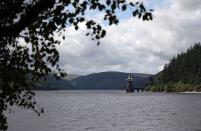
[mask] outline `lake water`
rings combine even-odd
[[[201,131],[201,94],[193,94],[161,93],[127,93],[124,91],[38,91],[37,93],[36,91],[38,103],[45,109],[45,113],[39,117],[36,114],[29,110],[15,109],[15,111],[8,115],[9,131],[145,131]]]

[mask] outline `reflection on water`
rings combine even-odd
[[[201,94],[180,94],[172,93],[174,94],[162,93],[125,93],[125,91],[42,91],[37,93],[37,99],[41,106],[43,106],[45,110],[45,114],[39,117],[31,111],[18,109],[15,112],[8,115],[9,131],[86,131],[145,131],[143,130],[150,131],[201,131]]]

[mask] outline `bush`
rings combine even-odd
[[[176,92],[183,92],[188,91],[188,85],[184,83],[181,81],[180,81],[175,84],[176,90]]]
[[[194,91],[195,89],[194,90],[194,85],[190,84],[186,84],[186,85],[188,89],[188,91]]]
[[[164,87],[163,84],[157,84],[155,85],[149,86],[149,91],[158,92],[164,91]],[[148,89],[147,88],[147,90],[148,90]]]
[[[162,84],[158,84],[158,88],[160,92],[163,92],[164,90],[164,85]]]
[[[180,81],[176,83],[174,83],[170,82],[166,84],[161,84],[149,85],[145,87],[145,91],[161,92],[165,91],[166,92],[179,92],[194,91],[201,91],[201,84],[197,85],[182,83],[184,82]]]
[[[197,85],[195,85],[194,90],[200,92],[201,90],[201,84]]]
[[[151,91],[156,92],[158,91],[157,85],[153,85],[155,86],[152,86]]]
[[[151,91],[152,86],[149,85],[145,87],[145,91]]]
[[[170,82],[168,83],[164,86],[164,91],[169,92],[175,92],[176,90],[176,88],[174,84]]]

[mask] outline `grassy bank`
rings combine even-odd
[[[176,83],[171,83],[171,82],[164,84],[155,84],[146,86],[145,89],[146,91],[161,92],[201,92],[201,84],[197,85],[199,84],[194,85],[196,84],[192,84],[184,83],[180,81]]]

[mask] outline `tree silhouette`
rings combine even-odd
[[[0,130],[6,130],[8,126],[4,113],[10,106],[16,105],[21,107],[33,109],[39,116],[42,111],[40,107],[38,107],[34,98],[34,92],[30,90],[34,86],[34,82],[40,79],[45,79],[48,74],[54,74],[57,79],[67,74],[58,66],[59,57],[59,53],[56,48],[56,45],[60,44],[61,41],[55,39],[54,34],[56,33],[65,40],[64,32],[66,27],[71,26],[78,30],[79,28],[79,23],[84,22],[88,30],[86,34],[96,41],[99,46],[100,42],[100,39],[106,35],[106,31],[101,26],[101,25],[92,20],[86,19],[87,13],[98,11],[104,13],[104,19],[109,25],[118,24],[119,21],[116,12],[121,11],[123,12],[129,8],[132,12],[133,16],[143,20],[152,20],[152,10],[146,10],[143,3],[137,2],[134,3],[123,0],[108,0],[104,1],[100,0],[1,0],[0,5],[0,89],[1,87],[0,95]],[[25,45],[22,41],[26,43]]]

